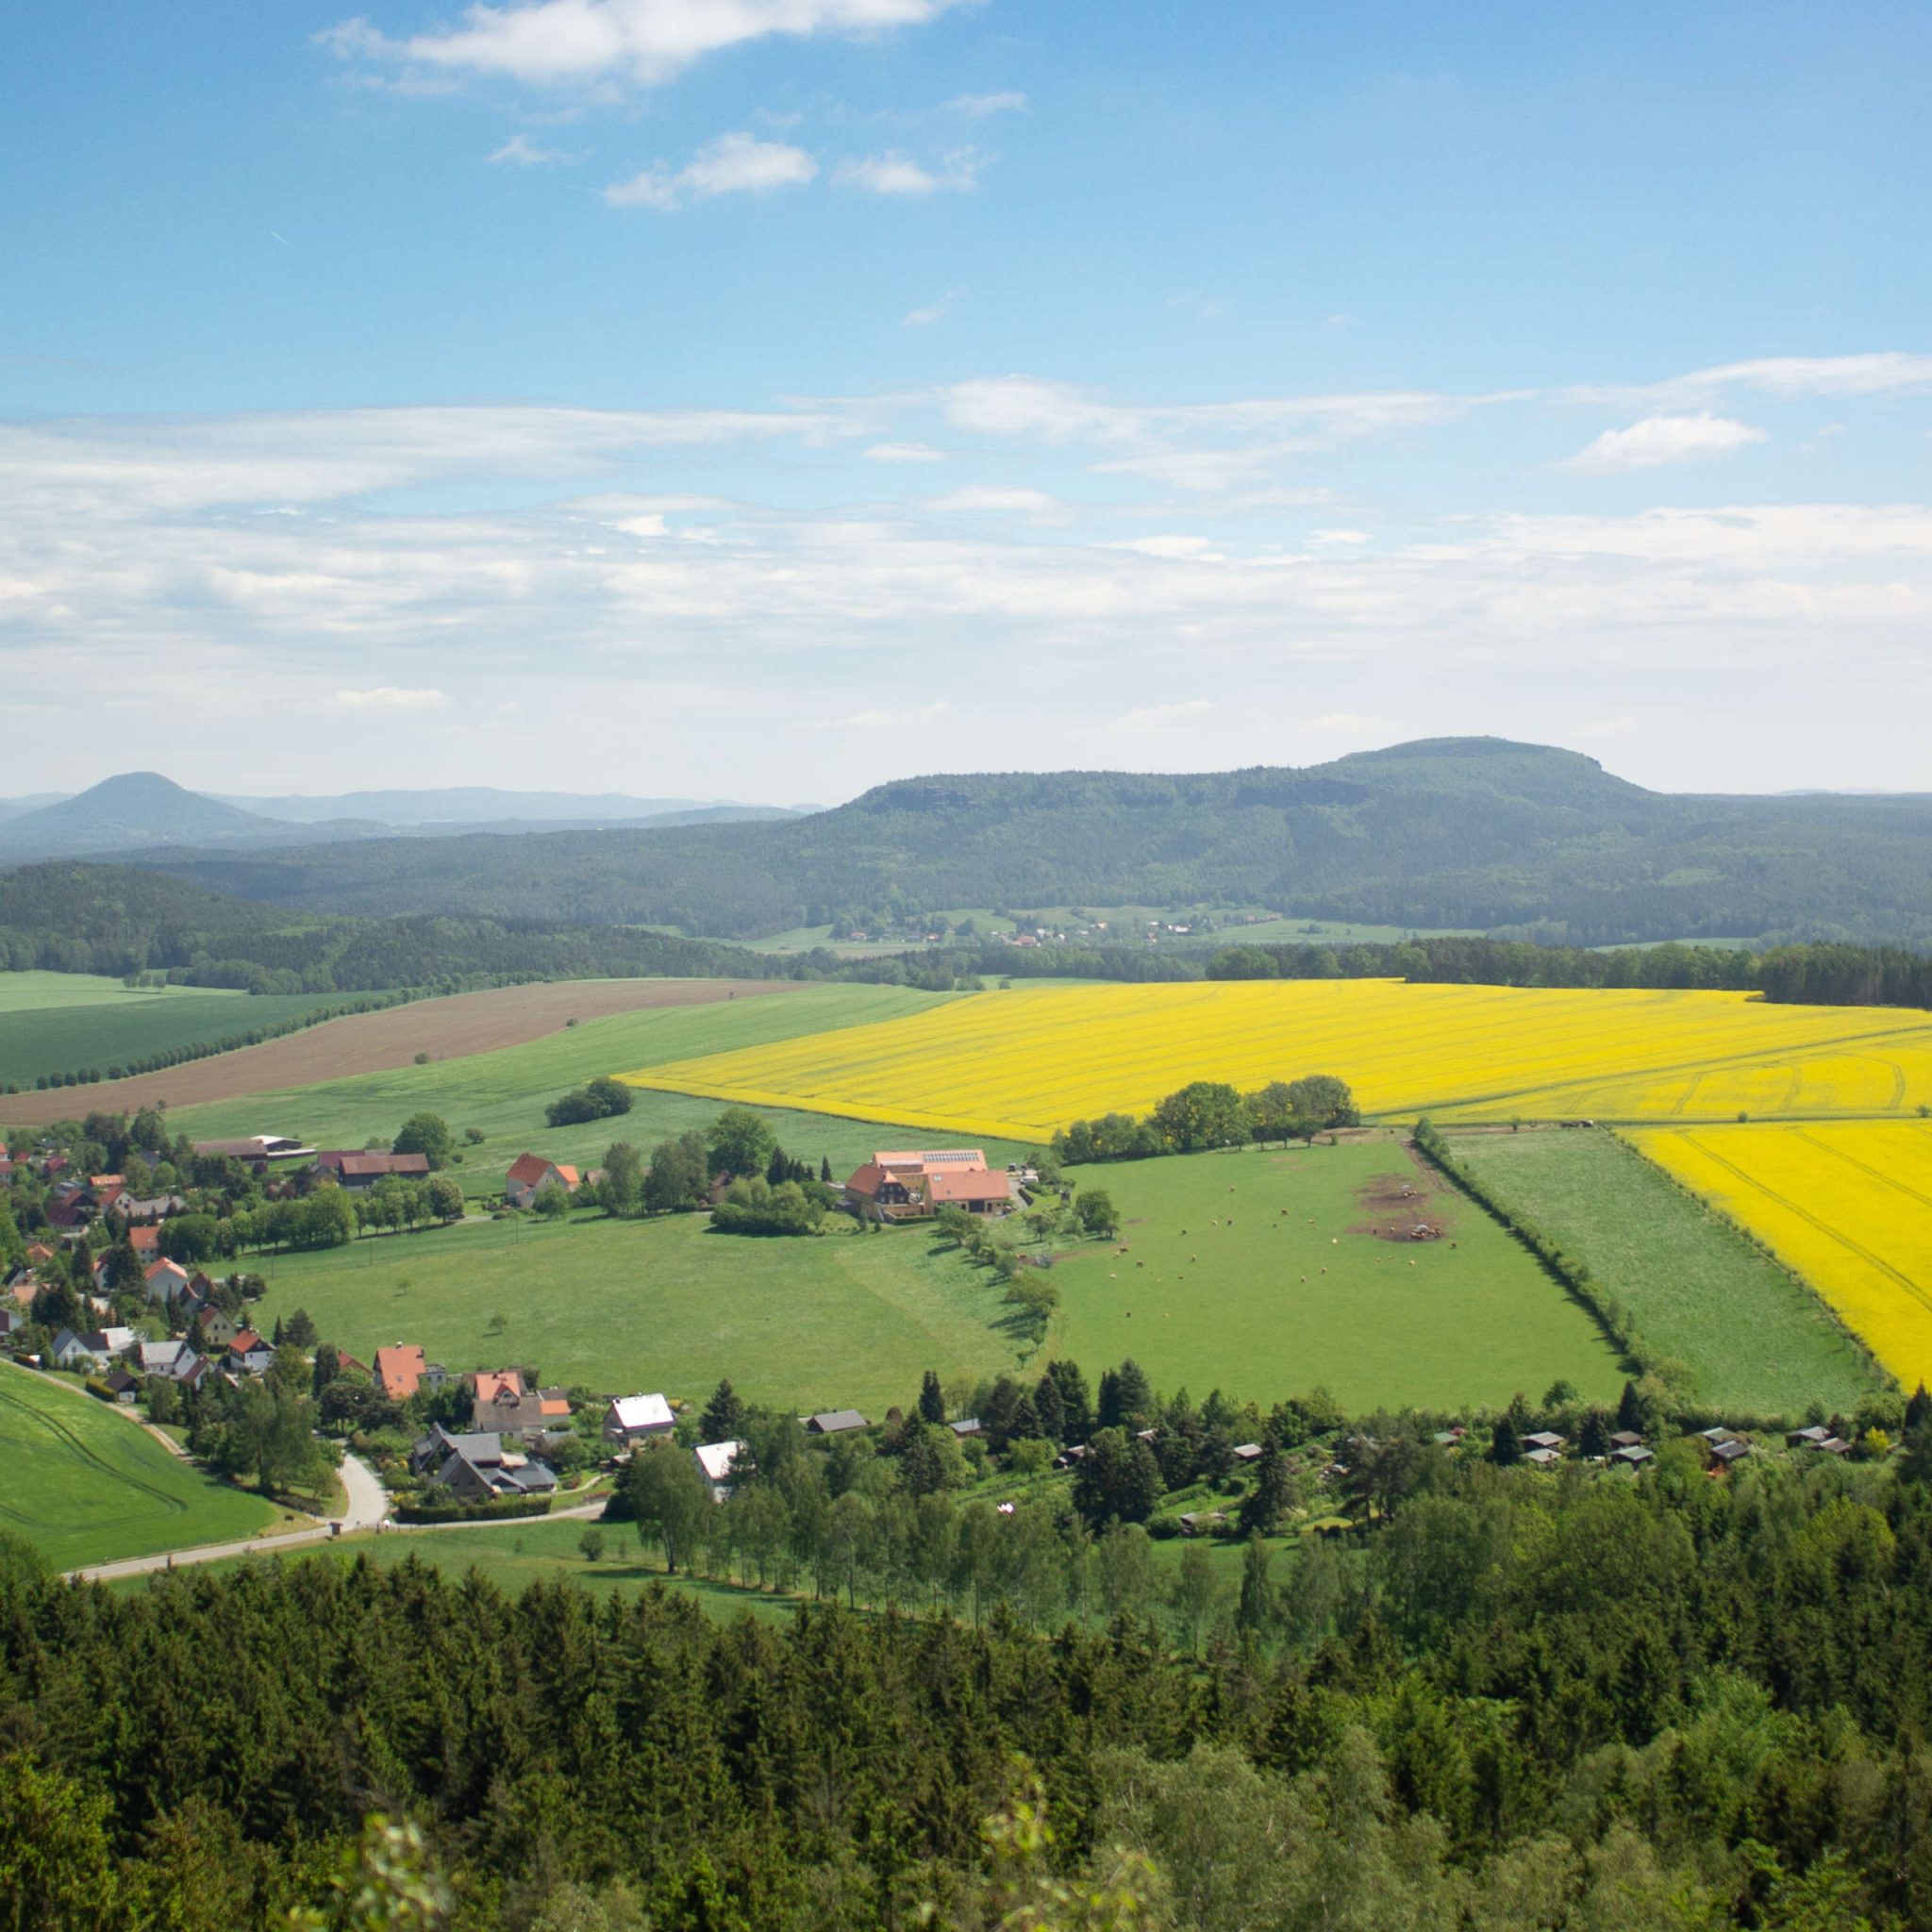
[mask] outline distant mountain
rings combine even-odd
[[[441,912],[517,920],[680,927],[691,933],[745,940],[870,910],[1141,905],[1263,905],[1298,917],[1510,932],[1591,944],[1676,937],[1749,938],[1767,934],[1932,942],[1932,798],[1726,797],[1648,792],[1574,752],[1493,739],[1441,739],[1404,744],[1316,766],[1176,775],[1094,772],[924,776],[892,782],[825,812],[776,822],[540,833],[511,841],[471,834],[235,854],[170,854],[158,862],[205,887],[279,907],[339,914]]]
[[[157,773],[134,773],[112,777],[76,795],[0,822],[0,858],[9,862],[41,858],[74,857],[162,847],[231,845],[238,842],[288,842],[296,828],[190,791]]]
[[[427,827],[490,829],[547,824],[587,826],[625,824],[678,824],[723,818],[778,818],[791,815],[787,808],[681,798],[641,798],[617,793],[589,794],[469,787],[356,791],[333,796],[289,795],[261,797],[218,795],[227,804],[270,818],[306,824],[345,818],[373,821],[402,830]]]

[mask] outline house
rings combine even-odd
[[[675,1419],[668,1401],[661,1393],[641,1393],[610,1401],[603,1427],[604,1438],[617,1447],[630,1447],[670,1435],[675,1426]]]
[[[697,1446],[692,1453],[702,1476],[708,1486],[713,1501],[723,1503],[730,1493],[733,1465],[748,1445],[736,1440]]]
[[[845,1185],[844,1203],[856,1211],[890,1221],[927,1218],[949,1205],[973,1213],[997,1215],[1010,1212],[1015,1204],[1014,1183],[1006,1172],[989,1172],[982,1150],[970,1148],[922,1151],[879,1150],[852,1174]]]
[[[183,1338],[161,1341],[143,1341],[139,1344],[136,1361],[142,1375],[158,1375],[174,1379],[184,1359],[192,1359],[194,1352],[191,1344]]]
[[[141,1390],[141,1381],[125,1367],[117,1367],[107,1378],[107,1385],[117,1405],[133,1406]]]
[[[557,1475],[546,1463],[506,1446],[500,1437],[490,1432],[453,1435],[438,1426],[412,1449],[411,1464],[432,1488],[446,1491],[454,1500],[469,1503],[488,1502],[500,1497],[548,1495],[557,1489]]]
[[[977,1438],[982,1435],[982,1424],[977,1417],[960,1419],[946,1425],[952,1434],[960,1441]]]
[[[56,1250],[42,1241],[34,1241],[27,1245],[24,1257],[25,1264],[30,1268],[38,1268],[55,1259]]]
[[[136,1339],[132,1329],[122,1326],[79,1333],[64,1327],[55,1340],[51,1355],[56,1363],[60,1367],[104,1370],[134,1346]]]
[[[143,1271],[143,1285],[149,1298],[172,1304],[187,1292],[191,1278],[187,1270],[172,1259],[163,1258],[155,1261]]]
[[[1529,1450],[1561,1451],[1566,1440],[1562,1435],[1549,1431],[1538,1431],[1525,1434],[1522,1439],[1523,1445]]]
[[[857,1410],[848,1408],[835,1411],[822,1412],[805,1419],[803,1424],[808,1433],[823,1437],[862,1431],[869,1426],[867,1420]]]
[[[317,1150],[289,1137],[274,1135],[258,1135],[237,1139],[193,1142],[193,1152],[199,1156],[233,1159],[250,1167],[259,1175],[273,1167],[286,1168],[313,1163]]]
[[[1559,1450],[1546,1446],[1538,1446],[1524,1452],[1524,1460],[1537,1467],[1546,1467],[1557,1464],[1561,1460]]]
[[[1623,1449],[1642,1446],[1642,1436],[1638,1432],[1627,1430],[1621,1430],[1610,1434],[1609,1441],[1613,1449]]]
[[[1231,1453],[1236,1461],[1244,1465],[1253,1465],[1260,1460],[1264,1452],[1261,1444],[1254,1442],[1245,1442],[1235,1446]]]
[[[548,1187],[558,1187],[566,1195],[575,1194],[581,1183],[581,1176],[575,1167],[554,1162],[539,1155],[525,1152],[512,1163],[506,1175],[505,1198],[511,1207],[525,1208],[532,1208],[539,1193]]]
[[[427,1157],[421,1153],[391,1154],[343,1150],[326,1150],[316,1154],[315,1170],[320,1177],[333,1180],[349,1191],[366,1191],[391,1175],[408,1181],[425,1181],[431,1173]]]
[[[131,1225],[127,1232],[128,1244],[138,1258],[143,1263],[160,1257],[160,1228],[155,1224]]]
[[[225,1366],[232,1372],[256,1375],[264,1374],[273,1362],[275,1351],[272,1344],[251,1328],[243,1328],[232,1337],[227,1345]]]
[[[373,1374],[382,1393],[392,1401],[403,1402],[414,1395],[426,1378],[427,1367],[421,1346],[398,1344],[375,1350]]]
[[[0,1341],[9,1340],[29,1324],[30,1317],[25,1312],[11,1306],[0,1308]]]
[[[115,1208],[126,1191],[125,1176],[115,1174],[90,1176],[89,1186],[100,1209],[104,1212]]]
[[[473,1390],[472,1430],[531,1438],[568,1429],[571,1407],[564,1390],[537,1391],[525,1389],[520,1372],[513,1371],[479,1372],[464,1378]]]
[[[1054,1458],[1053,1467],[1058,1470],[1071,1470],[1088,1457],[1089,1450],[1086,1444],[1074,1444],[1066,1447]]]
[[[1789,1432],[1786,1439],[1788,1446],[1794,1448],[1817,1447],[1832,1438],[1833,1433],[1827,1425],[1815,1424]]]
[[[240,1332],[242,1324],[221,1308],[211,1304],[202,1307],[195,1316],[192,1333],[198,1348],[209,1353],[221,1350]]]
[[[1825,1439],[1811,1445],[1820,1452],[1839,1457],[1842,1457],[1850,1454],[1853,1446],[1851,1442],[1834,1435],[1829,1435]]]
[[[114,1204],[114,1211],[130,1224],[154,1223],[188,1211],[189,1203],[177,1192],[140,1198],[125,1192]]]
[[[1654,1458],[1654,1453],[1640,1442],[1618,1447],[1613,1451],[1609,1459],[1619,1462],[1630,1467],[1639,1467]]]
[[[1709,1445],[1709,1457],[1713,1468],[1727,1468],[1751,1454],[1751,1444],[1735,1438],[1727,1438],[1723,1441]]]

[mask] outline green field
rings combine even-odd
[[[1869,1362],[1809,1291],[1617,1137],[1607,1132],[1454,1133],[1446,1135],[1454,1153],[1498,1198],[1576,1255],[1626,1309],[1638,1334],[1660,1358],[1681,1365],[1681,1376],[1711,1407],[1737,1415],[1801,1415],[1813,1400],[1846,1413],[1879,1383]]]
[[[137,1424],[84,1394],[11,1365],[0,1364],[0,1461],[7,1469],[6,1501],[0,1504],[0,1524],[32,1541],[53,1568],[64,1570],[119,1558],[253,1536],[276,1518],[270,1504],[208,1478],[167,1452]]]
[[[281,1556],[266,1555],[224,1558],[193,1569],[218,1574],[263,1562],[351,1561],[359,1557],[387,1570],[414,1558],[459,1577],[473,1571],[513,1596],[533,1583],[577,1582],[599,1596],[632,1591],[661,1583],[675,1593],[691,1596],[709,1616],[728,1623],[745,1612],[776,1622],[789,1622],[798,1600],[700,1577],[667,1577],[656,1549],[640,1550],[636,1530],[628,1524],[603,1524],[607,1554],[594,1565],[583,1557],[577,1544],[590,1523],[582,1519],[534,1520],[498,1524],[465,1525],[460,1529],[358,1535]],[[108,1587],[123,1594],[156,1588],[192,1588],[187,1572],[177,1572],[165,1582],[150,1575],[119,1579]]]
[[[655,1390],[700,1401],[726,1375],[745,1397],[801,1412],[851,1405],[875,1415],[916,1399],[924,1369],[976,1375],[1013,1366],[1017,1345],[991,1278],[915,1229],[862,1236],[841,1217],[824,1237],[766,1240],[713,1234],[702,1214],[622,1223],[589,1214],[564,1223],[485,1222],[360,1241],[345,1248],[275,1258],[258,1324],[306,1307],[325,1338],[367,1361],[377,1345],[416,1342],[453,1371],[532,1363],[545,1379],[612,1393]]]
[[[771,996],[608,1016],[506,1049],[175,1110],[170,1117],[179,1129],[204,1139],[270,1131],[292,1134],[316,1146],[387,1145],[404,1120],[422,1108],[442,1115],[458,1132],[475,1125],[487,1138],[466,1149],[457,1175],[474,1197],[499,1193],[507,1165],[525,1150],[582,1167],[595,1165],[612,1141],[627,1140],[643,1150],[691,1126],[704,1127],[723,1109],[717,1101],[640,1090],[631,1114],[557,1130],[544,1124],[544,1106],[559,1093],[594,1076],[840,1027],[885,1021],[921,1010],[948,996],[896,988],[825,984]],[[828,1157],[841,1178],[881,1143],[878,1127],[816,1114],[774,1110],[766,1114],[787,1149],[814,1162]],[[1003,1162],[1021,1149],[991,1142],[986,1152]]]
[[[1124,1217],[1122,1256],[1109,1247],[1078,1249],[1054,1271],[1064,1301],[1056,1343],[1091,1373],[1131,1355],[1163,1392],[1184,1385],[1198,1401],[1211,1387],[1264,1404],[1324,1387],[1348,1409],[1502,1406],[1520,1391],[1534,1400],[1560,1377],[1591,1399],[1615,1399],[1623,1368],[1594,1322],[1497,1224],[1419,1167],[1392,1139],[1277,1153],[1256,1150],[1150,1160],[1081,1170],[1083,1184],[1107,1188]],[[1441,1224],[1444,1238],[1420,1243],[1356,1232],[1374,1218]],[[1362,1195],[1387,1177],[1424,1191],[1396,1212],[1373,1209]]]
[[[212,1041],[259,1026],[276,1024],[332,1003],[316,995],[267,995],[176,987],[137,992],[126,990],[120,980],[93,975],[31,972],[0,974],[0,1084],[30,1085],[42,1075],[115,1066],[162,1051]]]

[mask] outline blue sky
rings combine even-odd
[[[1405,737],[1483,730],[1574,745],[1639,781],[1670,788],[1932,787],[1924,730],[1932,590],[1929,14],[1922,6],[1457,6],[947,0],[541,0],[474,8],[195,3],[35,9],[12,30],[0,92],[7,296],[0,303],[0,624],[15,792],[76,786],[136,764],[229,791],[465,782],[823,800],[917,769],[1305,763]]]

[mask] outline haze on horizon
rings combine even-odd
[[[1411,738],[1489,733],[1574,748],[1658,791],[1932,790],[1932,497],[1927,12],[1903,4],[1478,10],[980,0],[508,0],[498,6],[208,0],[186,13],[38,9],[16,27],[0,92],[11,285],[0,339],[0,638],[12,796],[147,768],[230,795],[458,785],[758,800],[836,799],[919,771],[1302,765]]]

